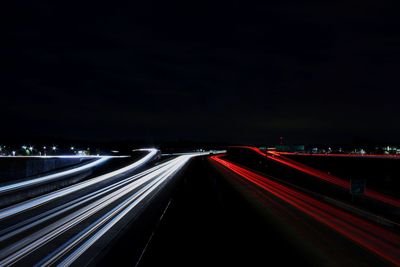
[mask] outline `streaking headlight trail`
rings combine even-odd
[[[77,184],[47,194],[15,205],[0,210],[0,220],[3,220],[11,216],[13,216],[22,212],[44,204],[51,201],[83,189],[100,182],[132,170],[139,167],[148,162],[158,153],[158,149],[147,149],[145,151],[149,152],[146,156],[139,160],[127,166],[109,173],[105,174]]]
[[[60,266],[69,266],[97,242],[128,214],[133,215],[140,214],[141,208],[146,206],[151,199],[194,157],[209,154],[205,152],[177,156],[132,176],[126,177],[106,186],[97,189],[88,194],[83,195],[77,198],[70,199],[62,205],[53,207],[41,214],[23,220],[0,231],[0,239],[2,243],[6,240],[12,241],[9,245],[0,250],[0,266],[11,265],[17,263],[21,260],[38,251],[43,247],[51,244],[51,248],[36,265],[39,266],[47,266],[56,264]],[[57,198],[65,197],[70,193],[92,185],[96,182],[108,178],[111,173],[90,180],[85,183],[80,183],[73,187],[67,188],[23,203],[1,211],[4,219],[8,218],[37,207]],[[132,165],[137,166],[146,162],[159,151],[151,150],[147,156],[134,164],[112,173],[113,176],[131,169]],[[65,240],[65,234],[70,237],[61,243],[55,241],[63,236]]]
[[[2,186],[0,186],[0,195],[11,192],[17,190],[22,190],[29,187],[38,185],[54,180],[58,179],[62,177],[78,173],[85,170],[92,168],[101,164],[105,162],[111,158],[107,156],[99,158],[92,162],[83,165],[79,167],[68,169],[70,170],[63,171],[29,180],[25,181],[18,182]]]

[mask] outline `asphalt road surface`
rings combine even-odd
[[[307,176],[295,176],[293,180],[280,180],[250,167],[263,166],[257,158],[247,157],[240,163],[240,157],[220,155],[209,156],[205,153],[193,153],[160,157],[157,150],[148,150],[139,158],[110,172],[102,172],[81,181],[4,208],[0,209],[0,266],[14,265],[19,266],[51,266],[55,265],[92,266],[238,266],[395,266],[400,264],[400,241],[398,223],[373,214],[341,201],[341,188],[332,190],[329,183],[313,185],[314,178],[299,185],[290,183]],[[273,168],[276,175],[284,175],[286,169]],[[271,162],[267,170],[274,166]]]
[[[200,158],[191,162],[181,182],[172,198],[169,206],[147,247],[138,266],[156,266],[162,264],[168,266],[227,266],[231,265],[252,266],[388,266],[396,264],[374,253],[335,230],[282,200],[251,182],[214,161]],[[392,244],[391,256],[398,260],[396,244]],[[397,235],[394,241],[398,241]]]
[[[74,264],[78,266],[80,261],[85,264],[98,253],[97,248],[108,245],[105,241],[122,227],[120,223],[128,217],[132,218],[141,211],[149,199],[153,198],[164,185],[191,159],[192,155],[173,157],[138,172],[137,169],[151,160],[158,152],[154,150],[149,150],[146,156],[122,168],[113,171],[7,207],[0,210],[0,221],[1,225],[0,238],[2,246],[0,252],[0,267],[13,264],[23,266],[35,264],[40,265],[67,265]]]

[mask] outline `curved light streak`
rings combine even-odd
[[[144,149],[140,150],[149,152],[148,154],[139,160],[127,166],[114,171],[79,183],[47,194],[30,200],[28,200],[0,210],[0,221],[16,215],[27,210],[40,206],[46,203],[65,196],[83,189],[116,176],[132,170],[139,167],[148,162],[155,156],[157,155],[158,151],[157,149]]]
[[[59,178],[70,175],[92,168],[101,164],[109,160],[109,159],[110,158],[105,156],[95,160],[95,161],[85,164],[79,167],[68,169],[70,170],[62,171],[53,174],[24,181],[14,183],[2,186],[0,186],[0,195],[2,194],[9,193],[13,191],[26,189],[27,187],[39,185]]]
[[[398,154],[391,154],[387,155],[377,154],[347,154],[327,153],[310,153],[290,152],[273,152],[280,155],[287,155],[302,156],[329,157],[345,157],[366,158],[372,158],[393,159],[400,159],[400,155]],[[272,153],[272,152],[273,151],[269,152]]]
[[[265,176],[262,176],[228,161],[222,159],[218,156],[212,156],[211,159],[215,162],[227,168],[241,177],[254,184],[313,218],[314,219],[327,226],[358,244],[395,265],[400,265],[400,236],[385,229],[337,208],[309,196],[301,192],[272,180]]]
[[[259,149],[255,147],[245,146],[239,146],[236,148],[242,148],[249,149],[269,159],[277,162],[312,176],[340,187],[349,190],[350,188],[350,182],[342,179],[336,176],[321,171],[278,154],[279,153],[273,152],[264,153]],[[364,194],[367,197],[383,203],[388,204],[397,208],[400,208],[400,200],[383,194],[370,189],[366,188]]]
[[[61,256],[71,253],[62,261],[61,265],[72,263],[90,247],[101,238],[104,234],[133,209],[154,194],[186,164],[193,156],[205,155],[208,153],[195,153],[195,154],[177,157],[144,171],[140,173],[117,182],[104,188],[99,189],[92,193],[64,204],[60,207],[53,208],[47,212],[42,216],[36,216],[38,220],[33,220],[29,219],[16,227],[11,227],[7,230],[3,232],[8,238],[27,230],[32,229],[42,223],[60,215],[74,208],[78,209],[50,224],[39,229],[0,251],[1,266],[15,263],[69,230],[92,217],[105,208],[115,203],[128,196],[128,198],[124,200],[105,214],[101,216],[86,228],[49,254],[39,263],[41,266],[61,260]],[[24,228],[21,232],[20,227]]]
[[[135,175],[112,184],[104,188],[95,191],[68,202],[42,213],[19,222],[11,226],[0,231],[0,242],[4,242],[4,241],[13,237],[21,233],[33,228],[60,215],[80,206],[117,189],[129,183],[161,168],[168,164],[168,162],[166,162],[144,171],[140,173]]]

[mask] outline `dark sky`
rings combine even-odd
[[[13,6],[2,7],[1,26],[2,34],[0,46],[1,126],[0,138],[24,140],[47,137],[56,138],[118,141],[130,139],[225,141],[243,143],[275,142],[282,135],[289,143],[350,142],[356,139],[400,142],[400,98],[400,21],[397,9],[382,1],[316,1],[305,3],[284,0],[271,4],[252,4],[248,1],[180,1],[131,1],[127,3],[108,2],[78,3],[56,1],[27,3],[11,1]]]

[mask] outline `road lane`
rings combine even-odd
[[[15,215],[22,216],[32,209],[38,209],[38,214],[32,217],[28,217],[14,225],[3,228],[0,232],[0,241],[7,246],[1,246],[0,253],[0,266],[16,264],[23,262],[34,263],[29,260],[34,259],[40,266],[55,264],[70,265],[105,235],[121,220],[129,213],[134,212],[138,213],[145,202],[156,196],[157,192],[193,157],[208,154],[206,153],[195,153],[174,157],[168,160],[143,171],[135,175],[122,178],[107,186],[95,189],[91,193],[82,195],[80,189],[87,188],[103,180],[130,170],[147,162],[156,154],[157,150],[150,150],[148,155],[137,162],[119,170],[109,173],[75,185],[2,210],[0,212],[4,221],[11,221]],[[46,204],[57,199],[57,201],[64,199],[69,193],[77,196],[58,206],[47,209]],[[45,212],[40,214],[41,209]],[[52,248],[49,252],[48,246]]]
[[[360,245],[371,252],[381,257],[394,265],[400,265],[400,237],[399,235],[374,224],[328,204],[320,201],[303,193],[281,184],[264,176],[262,176],[233,163],[220,158],[219,156],[210,157],[214,162],[223,166],[266,191],[305,214],[307,215]]]
[[[16,215],[27,210],[40,206],[46,203],[65,196],[69,194],[75,193],[78,191],[100,182],[114,177],[137,168],[143,165],[151,160],[159,151],[155,149],[146,149],[149,153],[145,156],[139,160],[129,165],[114,171],[73,185],[47,194],[30,200],[28,200],[0,210],[0,221]]]
[[[251,150],[262,156],[279,163],[307,174],[329,183],[337,186],[349,191],[350,187],[350,182],[346,180],[342,179],[331,174],[326,173],[311,167],[295,161],[275,152],[270,152],[264,153],[259,149],[255,147],[245,146],[239,146],[236,148],[242,148]],[[400,208],[400,200],[396,198],[389,196],[383,194],[367,188],[365,191],[365,196],[376,201],[390,205],[396,208]]]

